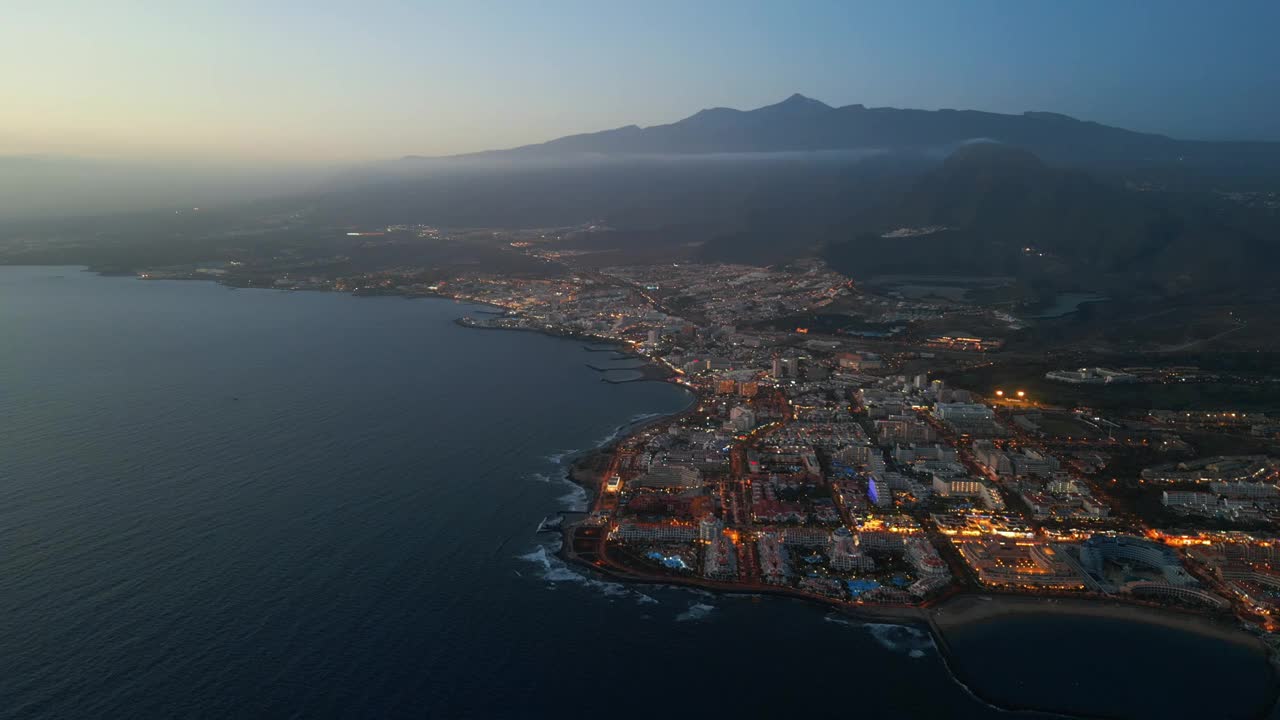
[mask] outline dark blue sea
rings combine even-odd
[[[588,576],[554,558],[555,539],[534,532],[543,517],[584,502],[580,491],[562,481],[561,458],[601,442],[631,421],[684,408],[688,395],[667,383],[608,384],[584,364],[603,361],[579,342],[527,333],[464,329],[452,321],[473,309],[445,301],[230,289],[210,283],[149,281],[93,275],[74,268],[0,268],[0,718],[319,718],[430,717],[767,717],[1018,718],[985,705],[954,680],[928,635],[914,628],[856,623],[799,602],[621,585]],[[1053,709],[1066,698],[1128,686],[1119,718],[1247,717],[1269,692],[1265,660],[1236,646],[1139,624],[1119,633],[1113,625],[1024,619],[1011,629],[990,623],[966,642],[975,661],[997,674],[1036,662],[1050,642],[1062,683],[1044,682],[1032,698]],[[1101,671],[1093,667],[1092,652],[1112,658]],[[1148,700],[1132,701],[1133,687],[1149,688]]]

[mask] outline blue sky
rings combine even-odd
[[[755,107],[800,92],[835,105],[972,108],[996,111],[1052,110],[1106,123],[1186,137],[1280,139],[1280,42],[1280,1],[1229,0],[1225,2],[1042,0],[922,2],[581,1],[361,2],[161,2],[17,0],[0,27],[0,87],[7,89],[0,110],[0,153],[57,153],[131,157],[186,157],[334,161],[462,152],[508,146],[622,125],[667,123],[709,106]]]

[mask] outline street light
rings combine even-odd
[[[1025,398],[1026,393],[1022,390],[1018,390],[1016,394],[1017,394],[1018,398],[1021,399]]]
[[[1004,395],[1004,391],[1002,390],[997,389],[994,394],[998,397],[1003,397]]]

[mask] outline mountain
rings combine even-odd
[[[1043,288],[1082,287],[1121,294],[1144,292],[1162,296],[1234,290],[1269,277],[1280,258],[1280,223],[1275,212],[1254,210],[1208,193],[1137,192],[1080,170],[1050,167],[1026,150],[995,143],[974,143],[959,149],[907,191],[858,215],[826,249],[826,257],[835,267],[856,277],[886,274],[1006,275]]]
[[[1102,168],[1162,168],[1172,172],[1190,170],[1225,175],[1280,176],[1280,142],[1217,142],[1178,140],[1161,135],[1131,131],[1050,112],[1028,112],[1018,115],[947,109],[932,111],[890,108],[868,108],[859,104],[836,107],[796,94],[779,103],[747,111],[725,108],[709,108],[674,123],[643,128],[635,125],[592,133],[569,136],[539,144],[467,156],[512,159],[550,158],[584,154],[609,156],[803,152],[854,150],[950,150],[968,141],[986,139],[1023,147],[1053,164]]]

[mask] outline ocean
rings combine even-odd
[[[582,492],[562,479],[564,458],[601,442],[632,421],[682,409],[690,400],[684,390],[664,382],[609,383],[587,365],[605,362],[580,342],[530,333],[465,329],[452,320],[475,309],[440,299],[358,298],[338,294],[229,289],[210,283],[102,277],[73,268],[0,267],[0,718],[343,717],[544,717],[604,713],[612,717],[694,716],[776,717],[812,713],[904,718],[1020,718],[988,706],[956,681],[927,633],[912,627],[860,623],[801,602],[616,584],[558,561],[554,536],[535,533],[541,518],[584,504]],[[1095,670],[1088,653],[1106,652],[1132,673],[1122,681],[1168,696],[1268,692],[1264,660],[1239,648],[1189,634],[1172,644],[1198,664],[1165,658],[1170,630],[1139,625],[1124,631],[1079,620],[1065,636],[1053,617],[1038,626],[1055,639],[1055,672],[1070,668],[1069,682],[1043,684],[1032,699],[1050,709],[1081,692],[1106,693],[1114,662]],[[1033,662],[1043,648],[1012,642],[1013,633],[1034,638],[1036,621],[1020,617],[1015,631],[989,624],[963,643],[1008,662]],[[1142,718],[1193,717],[1200,704],[1126,702],[1124,712]],[[1168,675],[1172,667],[1194,674],[1194,685]],[[1239,717],[1255,700],[1216,717]]]

